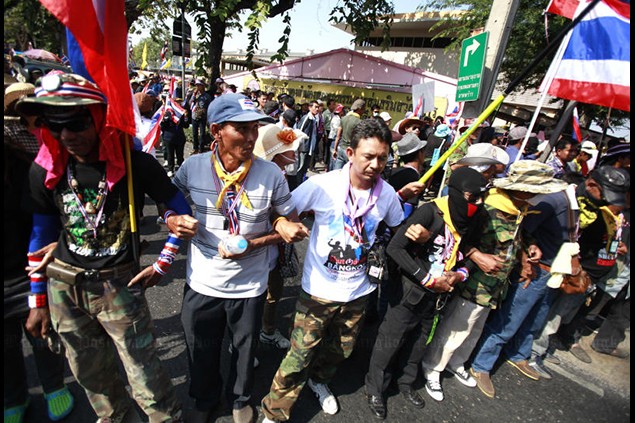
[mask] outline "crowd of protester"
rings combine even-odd
[[[51,421],[61,420],[72,411],[74,401],[64,382],[60,349],[101,422],[120,421],[135,401],[151,421],[208,421],[224,394],[235,422],[253,422],[257,417],[255,402],[260,400],[265,422],[288,420],[301,390],[307,385],[326,414],[336,414],[340,406],[328,383],[341,375],[338,366],[351,355],[363,322],[381,322],[364,381],[369,413],[380,420],[389,414],[386,391],[393,381],[409,404],[422,409],[424,400],[414,386],[423,377],[427,394],[438,402],[446,398],[439,374],[447,370],[460,382],[494,399],[497,390],[490,374],[500,355],[524,376],[535,380],[553,378],[545,362],[558,363],[556,349],[566,349],[583,362],[592,361],[579,341],[585,331],[598,331],[590,348],[620,360],[629,356],[619,346],[630,323],[630,145],[618,139],[607,146],[560,136],[546,160],[537,160],[546,147],[544,136],[519,125],[500,131],[485,122],[475,129],[473,118],[450,123],[442,117],[396,115],[360,98],[346,105],[329,98],[298,104],[290,94],[248,90],[240,93],[220,77],[210,87],[203,78],[193,78],[185,90],[165,91],[170,82],[157,75],[130,80],[140,115],[148,119],[145,131],[137,135],[130,175],[123,162],[123,149],[118,134],[104,128],[106,101],[99,87],[78,75],[54,72],[30,84],[5,80],[5,190],[14,200],[5,204],[5,236],[10,230],[17,246],[5,254],[5,352],[5,422],[21,422],[29,403],[20,338],[24,330],[33,346]],[[196,406],[191,416],[184,416],[173,386],[156,351],[151,318],[143,291],[157,284],[169,270],[183,242],[189,242],[181,318],[187,348],[189,395]],[[146,195],[154,201],[169,234],[157,262],[141,270],[133,252],[138,239],[131,229]],[[264,398],[253,397],[255,354],[259,341],[287,351]],[[276,309],[286,277],[303,274],[291,329],[286,334],[276,329]],[[567,295],[559,285],[572,272],[572,256],[592,282],[584,292]],[[159,163],[142,144],[157,123],[166,163]],[[221,377],[221,345],[227,328],[231,350],[228,378]],[[292,243],[308,238],[307,255],[298,261]],[[189,157],[184,157],[185,131],[191,125],[193,149]],[[120,360],[131,386],[132,399],[116,364]],[[438,169],[439,158],[465,138]],[[151,119],[160,111],[168,114],[158,123]],[[133,177],[134,188],[128,193],[126,177]],[[308,215],[313,221],[311,230],[301,222]],[[425,181],[420,178],[433,167],[437,170]],[[182,108],[169,108],[170,99]]]

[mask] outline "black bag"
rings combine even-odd
[[[388,273],[386,256],[384,243],[380,240],[376,240],[369,250],[367,254],[366,272],[370,283],[379,284],[388,279]]]
[[[281,243],[277,245],[279,250],[278,262],[279,272],[283,278],[291,278],[297,276],[299,272],[299,259],[295,247],[293,243]]]

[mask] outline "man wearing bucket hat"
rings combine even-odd
[[[275,163],[253,158],[253,150],[259,135],[260,122],[274,123],[274,119],[259,112],[250,99],[241,94],[227,93],[214,100],[208,110],[207,119],[214,141],[209,152],[191,157],[179,168],[173,180],[175,185],[190,196],[196,211],[195,218],[205,223],[192,240],[187,258],[187,274],[181,316],[187,348],[190,379],[189,395],[196,404],[190,421],[207,421],[221,400],[223,384],[221,373],[221,349],[226,327],[231,335],[232,354],[228,380],[232,382],[226,387],[227,403],[231,405],[234,423],[252,422],[255,412],[251,403],[254,380],[253,364],[267,288],[267,272],[262,272],[270,266],[268,247],[280,243],[297,241],[308,235],[308,230],[298,221],[285,178]],[[287,148],[279,143],[262,145],[265,156]],[[241,241],[242,249],[237,251],[230,248],[234,241]],[[283,239],[271,229],[281,232]]]
[[[468,373],[465,366],[481,334],[486,321],[491,310],[506,306],[503,301],[507,290],[508,278],[514,267],[518,251],[523,248],[534,254],[533,261],[539,258],[539,247],[523,237],[520,228],[528,214],[529,200],[536,195],[558,192],[566,188],[566,183],[552,180],[550,167],[535,161],[521,161],[511,166],[513,170],[512,179],[496,179],[485,200],[485,210],[489,217],[486,228],[480,235],[478,245],[465,254],[478,266],[464,283],[457,286],[458,294],[450,302],[431,342],[426,349],[422,363],[426,377],[426,392],[434,399],[441,402],[445,397],[440,381],[440,373],[447,369],[464,385],[471,387],[477,386],[477,380]],[[471,147],[486,145],[496,148],[490,144],[477,144]],[[482,386],[485,375],[478,381]]]
[[[133,251],[128,210],[128,196],[121,134],[106,126],[106,98],[98,87],[81,76],[72,74],[50,74],[43,77],[34,97],[23,98],[15,105],[18,113],[37,117],[42,143],[39,153],[30,169],[29,182],[34,221],[28,256],[31,282],[30,313],[27,327],[33,336],[46,335],[49,325],[47,306],[50,310],[50,322],[62,339],[73,375],[83,387],[92,406],[100,420],[123,418],[131,406],[124,379],[119,375],[118,358],[123,362],[136,402],[152,421],[181,420],[181,409],[168,374],[162,366],[155,347],[150,313],[142,291],[130,289],[131,285],[154,286],[168,269],[182,239],[193,236],[197,223],[188,215],[191,211],[183,195],[174,187],[158,162],[148,154],[132,150],[131,157],[135,190],[135,205],[142,206],[145,193],[157,202],[165,203],[171,216],[168,226],[171,230],[166,256],[162,255],[156,263],[140,272]],[[117,350],[106,346],[112,342],[118,345]]]
[[[470,372],[476,381],[480,390],[491,399],[495,396],[495,390],[489,374],[502,352],[508,363],[530,379],[551,378],[542,369],[541,361],[532,356],[533,335],[544,325],[549,309],[555,298],[556,290],[550,288],[550,281],[552,277],[551,266],[562,251],[570,252],[574,246],[570,242],[570,231],[575,222],[575,218],[569,219],[569,209],[575,215],[572,196],[562,191],[568,187],[566,183],[553,178],[553,171],[549,166],[533,160],[521,160],[511,165],[509,176],[505,178],[493,179],[494,186],[503,189],[525,191],[541,194],[527,200],[532,206],[521,225],[522,236],[533,239],[541,254],[523,249],[519,257],[516,269],[511,273],[509,291],[499,311],[491,316],[486,324],[481,338],[475,352]]]
[[[585,306],[585,296],[572,296],[569,306],[573,303],[578,305],[573,310],[575,317],[569,322],[565,318],[558,333],[560,338],[575,357],[584,362],[590,363],[591,359],[579,344],[587,319],[593,321],[611,298],[607,291],[606,280],[611,272],[615,270],[619,256],[624,256],[627,252],[627,247],[622,238],[622,234],[627,223],[624,216],[623,211],[630,206],[630,175],[626,170],[606,165],[593,170],[584,183],[579,185],[576,190],[576,195],[580,209],[580,235],[578,241],[580,248],[580,264],[590,277],[597,291],[589,306]],[[616,348],[624,338],[624,330],[631,324],[622,320],[614,329],[612,338],[605,333],[592,345],[596,351],[622,358],[626,358],[626,352]]]

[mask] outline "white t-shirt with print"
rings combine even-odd
[[[377,287],[368,281],[366,274],[366,249],[359,243],[344,228],[343,212],[346,195],[343,187],[346,183],[341,169],[311,177],[292,192],[293,199],[298,213],[313,210],[315,215],[303,268],[302,288],[311,295],[331,301],[348,302],[368,294]],[[402,208],[394,190],[389,184],[382,181],[383,186],[376,204],[365,216],[364,223],[369,245],[374,241],[376,229],[383,219],[390,228],[399,225],[403,218]],[[370,190],[363,192],[358,191],[354,194],[369,196]]]

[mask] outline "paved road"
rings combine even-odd
[[[445,374],[443,381],[446,399],[438,404],[426,394],[421,382],[417,387],[427,403],[423,410],[415,409],[402,399],[394,388],[389,394],[387,422],[514,422],[599,422],[613,423],[630,421],[630,359],[623,360],[598,354],[588,349],[594,362],[586,365],[567,352],[557,352],[563,361],[560,366],[550,365],[555,374],[552,380],[533,381],[523,376],[507,364],[500,365],[492,376],[497,392],[496,399],[488,399],[476,388],[467,388]],[[184,342],[179,315],[184,282],[185,256],[181,253],[174,265],[170,275],[158,286],[146,292],[154,319],[160,355],[170,373],[186,411],[192,409],[192,403],[187,394],[188,374]],[[364,326],[353,355],[341,367],[331,386],[340,403],[340,412],[333,417],[323,414],[317,401],[308,389],[303,391],[293,411],[292,422],[307,422],[322,423],[345,422],[349,423],[374,421],[363,396],[363,381],[378,324]],[[267,393],[274,374],[283,356],[283,352],[267,345],[258,348],[259,366],[257,370],[253,396],[260,411],[259,401]],[[144,210],[146,218],[140,228],[141,234],[150,242],[142,258],[142,263],[147,266],[156,258],[166,238],[166,226],[156,224],[156,207],[148,201]],[[70,423],[81,423],[95,421],[95,416],[81,388],[68,372],[67,382],[76,398],[76,408],[64,421]],[[30,391],[33,396],[26,422],[47,421],[44,401],[33,371],[32,355],[27,347]],[[284,333],[288,331],[300,283],[297,279],[288,281],[280,307],[279,328]],[[217,412],[216,421],[220,423],[232,422],[230,410],[222,409]],[[131,415],[128,421],[148,421]],[[307,247],[305,241],[297,244],[302,252]],[[630,333],[623,345],[630,350]],[[588,346],[592,336],[583,339],[583,344]]]

